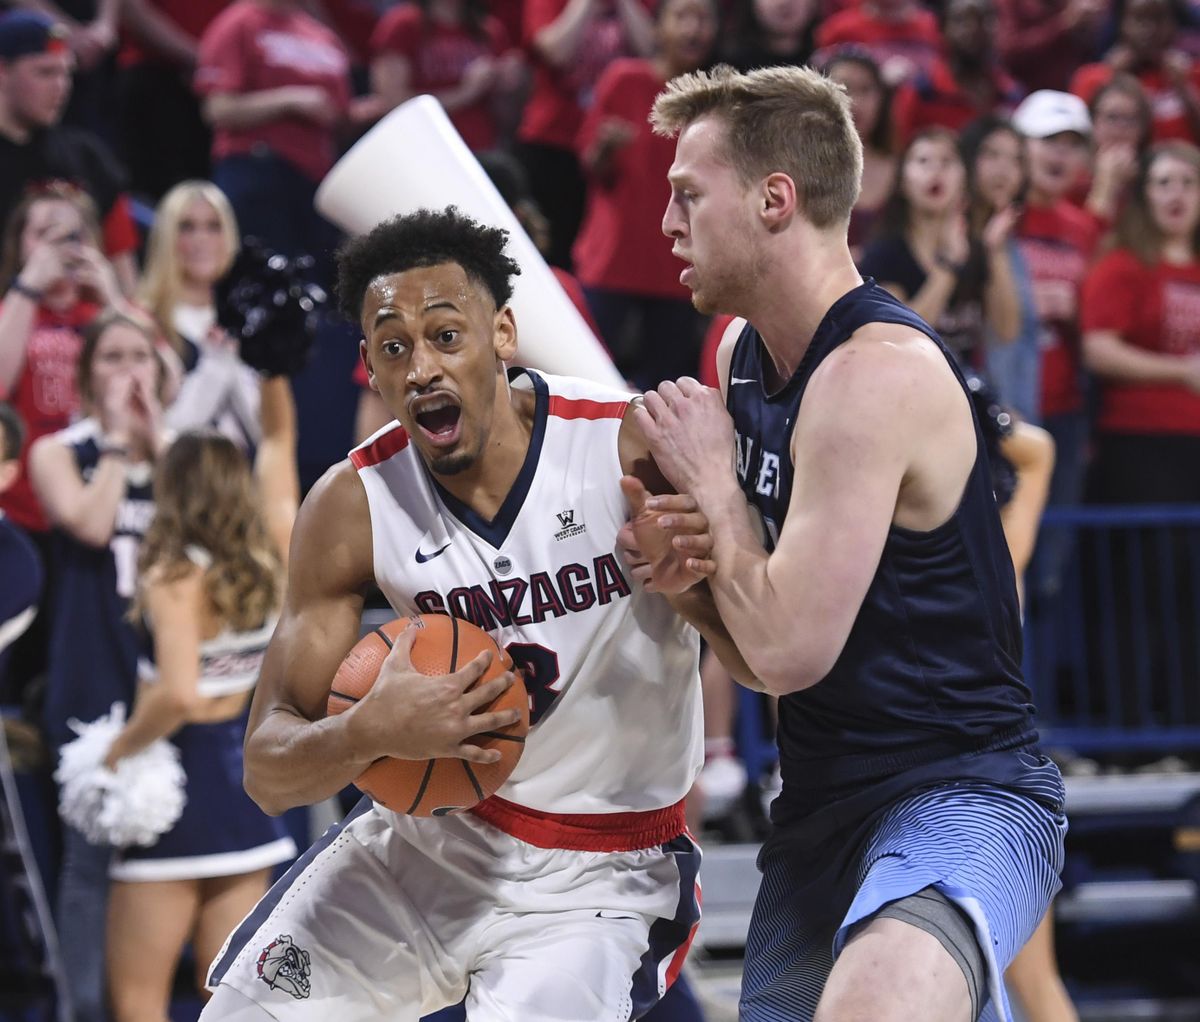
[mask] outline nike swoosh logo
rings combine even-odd
[[[415,556],[417,563],[424,563],[438,556],[446,550],[452,544],[448,541],[444,546],[433,552],[425,555],[418,546]]]
[[[755,379],[749,378],[741,378],[731,377],[730,381],[730,385],[750,384],[757,382]]]
[[[596,917],[601,918],[617,920],[625,919],[630,920],[637,920],[642,918],[636,915],[625,913],[621,913],[609,911],[596,911]]]

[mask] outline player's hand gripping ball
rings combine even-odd
[[[457,758],[410,760],[385,757],[374,762],[357,779],[355,785],[375,801],[397,812],[423,817],[447,815],[468,809],[497,791],[513,772],[520,758],[529,726],[528,696],[524,685],[516,682],[479,713],[515,708],[521,715],[517,723],[467,739],[482,748],[499,750],[501,758],[492,764],[471,763]],[[394,620],[362,638],[345,658],[333,679],[326,712],[331,715],[347,710],[371,689],[396,636],[412,623],[418,628],[409,656],[414,669],[430,676],[451,675],[483,651],[492,652],[493,660],[475,686],[513,670],[512,658],[485,632],[469,622],[438,613]]]

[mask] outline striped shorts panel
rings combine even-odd
[[[765,858],[763,879],[749,930],[739,1022],[803,1022],[812,1018],[829,974],[851,928],[890,903],[932,885],[953,901],[971,918],[988,966],[988,997],[981,1018],[1011,1019],[1002,981],[1003,971],[1031,935],[1060,886],[1066,820],[1062,810],[1062,785],[1052,766],[1038,779],[1047,789],[1036,797],[994,786],[966,784],[934,788],[904,799],[883,814],[863,845],[851,851],[853,861],[829,862],[816,866],[782,854]]]

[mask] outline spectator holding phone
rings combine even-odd
[[[0,264],[0,397],[11,402],[28,426],[21,458],[23,474],[30,445],[41,437],[65,428],[80,409],[75,377],[83,341],[81,330],[104,309],[125,306],[114,272],[98,248],[99,231],[94,203],[77,188],[59,183],[27,195],[16,208],[5,229]],[[0,506],[14,522],[34,534],[44,533],[49,526],[25,475],[0,500]]]

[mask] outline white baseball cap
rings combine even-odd
[[[1038,90],[1026,97],[1017,108],[1012,117],[1012,124],[1025,136],[1039,139],[1046,138],[1065,132],[1073,132],[1085,137],[1090,137],[1092,128],[1088,108],[1082,99],[1074,94],[1053,90]]]

